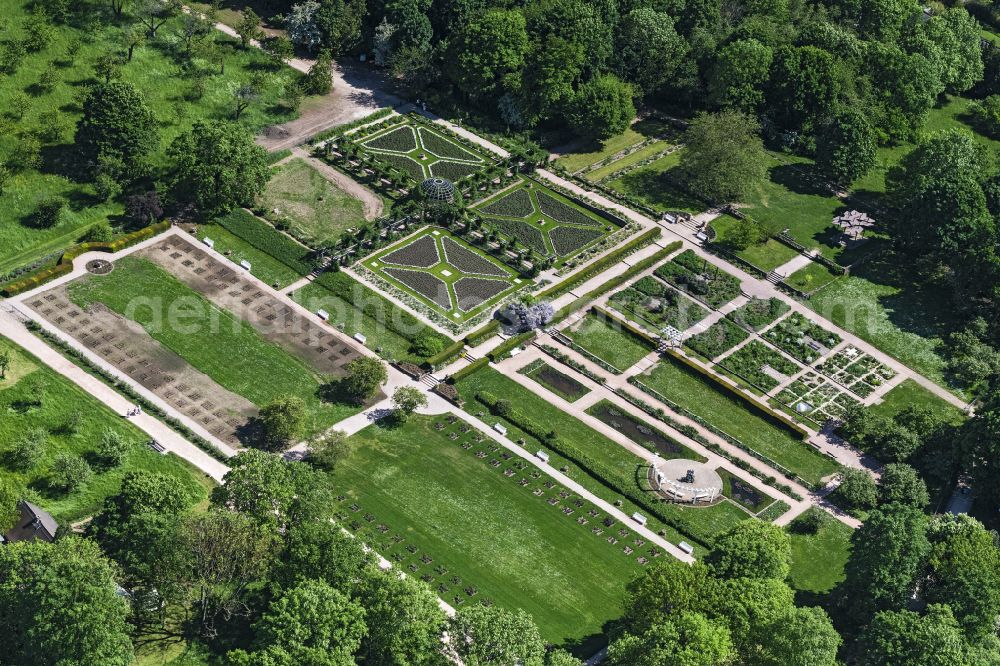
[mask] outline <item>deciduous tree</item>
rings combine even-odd
[[[740,200],[767,179],[767,161],[757,122],[749,116],[733,111],[724,111],[714,114],[701,114],[693,120],[684,135],[685,149],[682,153],[679,168],[683,178],[691,189],[702,196],[721,203]]]

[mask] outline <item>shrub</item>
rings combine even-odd
[[[107,429],[103,435],[100,443],[97,448],[97,455],[101,462],[109,467],[116,467],[122,464],[133,446],[132,442],[116,431]]]
[[[790,527],[790,531],[799,534],[810,535],[817,534],[819,531],[828,521],[827,516],[824,512],[815,509],[808,511],[791,523]]]
[[[66,492],[72,492],[87,483],[94,474],[90,466],[80,455],[68,453],[61,453],[56,456],[51,469],[49,478],[50,484],[53,488]]]
[[[67,200],[61,196],[50,196],[40,200],[30,218],[30,226],[37,228],[50,228],[57,225],[60,221],[67,204]]]
[[[30,470],[40,462],[44,452],[44,447],[48,438],[48,432],[43,428],[35,428],[26,432],[6,454],[11,467],[22,472]]]
[[[88,229],[81,240],[84,242],[93,242],[106,243],[111,241],[114,236],[114,232],[110,225],[106,220],[102,220]]]

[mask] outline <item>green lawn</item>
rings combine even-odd
[[[410,341],[387,327],[384,323],[366,315],[363,311],[318,283],[312,282],[296,290],[291,296],[297,302],[313,312],[323,308],[331,315],[329,321],[351,336],[361,332],[366,338],[366,345],[385,358],[390,359],[420,362],[422,358],[410,352],[411,345]],[[364,290],[361,298],[367,298],[372,292],[343,273],[336,273]],[[392,310],[387,310],[386,317],[392,316]]]
[[[937,383],[953,390],[955,386],[949,386],[945,378],[946,364],[943,353],[943,339],[952,329],[955,314],[950,310],[951,297],[933,290],[908,287],[892,273],[896,270],[888,264],[873,260],[863,265],[863,270],[841,278],[814,294],[807,304],[819,314],[844,329],[856,335]]]
[[[175,477],[190,495],[192,506],[204,500],[214,482],[173,454],[161,455],[145,446],[148,438],[138,429],[61,376],[43,365],[35,358],[5,338],[0,337],[0,352],[9,351],[14,358],[5,379],[0,379],[0,468],[0,476],[51,513],[61,524],[82,519],[97,512],[106,497],[117,492],[122,478],[128,471],[147,470]],[[47,481],[49,467],[56,455],[64,452],[81,455],[93,465],[95,474],[82,488],[67,494],[51,489]],[[5,454],[28,430],[41,427],[49,432],[41,461],[29,471],[14,471]],[[126,437],[134,445],[123,464],[117,468],[105,469],[93,455],[105,431],[110,429]],[[76,432],[67,432],[65,426],[73,414],[80,414]]]
[[[647,165],[633,170],[621,177],[607,183],[607,186],[623,195],[636,199],[641,203],[660,212],[677,211],[695,214],[704,211],[708,206],[699,199],[685,192],[669,181],[666,173],[678,165],[683,150],[678,150]]]
[[[456,386],[468,405],[480,405],[474,398],[479,391],[487,391],[499,398],[509,400],[517,409],[537,422],[546,424],[558,433],[559,437],[570,443],[582,453],[622,474],[633,477],[646,466],[645,461],[581,421],[560,410],[541,397],[495,370],[488,368],[461,379]],[[747,514],[733,505],[720,504],[709,507],[692,508],[662,502],[659,507],[664,514],[680,523],[681,532],[662,525],[659,520],[649,516],[650,529],[665,529],[668,540],[675,543],[691,535],[709,542],[738,521],[747,518]],[[569,475],[589,490],[608,502],[624,498],[586,474],[531,436],[521,431],[509,421],[489,415],[483,415],[487,422],[502,421],[508,428],[508,438],[516,441],[523,437],[529,450],[544,449],[551,455],[550,465],[561,470],[564,465],[570,468]],[[624,499],[622,510],[629,514],[635,511],[649,513]],[[468,411],[476,414],[476,407],[468,407]]]
[[[563,154],[556,162],[571,172],[576,172],[590,165],[597,163],[649,138],[659,136],[669,131],[669,125],[650,119],[637,122],[621,134],[606,140],[603,144],[586,146],[575,152]]]
[[[11,157],[18,149],[17,130],[34,130],[44,123],[40,115],[47,110],[60,110],[61,135],[43,145],[41,170],[26,169],[5,185],[0,217],[0,274],[76,242],[85,229],[100,220],[114,219],[123,212],[120,202],[102,203],[91,184],[77,181],[78,170],[66,162],[73,152],[72,135],[81,110],[76,100],[83,88],[94,83],[94,64],[101,56],[122,51],[124,23],[112,18],[107,3],[87,3],[86,8],[78,8],[72,25],[56,25],[50,45],[36,53],[29,53],[15,72],[0,78],[0,109],[10,109],[13,95],[30,91],[28,108],[22,119],[4,118],[0,123],[0,156]],[[225,53],[225,73],[220,73],[220,67],[199,59],[197,68],[183,69],[179,62],[181,18],[174,18],[160,28],[157,37],[135,51],[133,59],[122,67],[122,78],[136,86],[144,95],[160,126],[160,145],[152,160],[157,168],[165,165],[164,151],[171,140],[198,120],[232,119],[233,111],[231,86],[249,79],[256,72],[264,72],[269,82],[259,100],[243,113],[240,122],[255,131],[272,124],[288,121],[297,114],[279,103],[282,88],[298,74],[289,68],[272,70],[265,55],[257,49],[242,50],[220,33],[212,34]],[[60,223],[50,229],[34,229],[23,224],[41,198],[57,193],[68,198],[71,206]],[[4,18],[9,23],[8,38],[23,37],[23,25],[33,3],[23,0],[6,3]],[[50,63],[54,63],[58,81],[50,92],[39,91],[35,85]],[[77,38],[82,41],[78,54],[66,56],[67,45]],[[205,76],[201,97],[192,94],[197,76]]]
[[[830,592],[844,577],[844,567],[850,555],[850,538],[853,533],[853,529],[814,506],[807,511],[820,512],[824,515],[824,521],[819,531],[812,535],[795,533],[794,520],[788,530],[791,542],[791,568],[789,576],[790,583],[794,589],[808,592],[821,593]]]
[[[609,545],[607,538],[590,532],[597,519],[590,517],[591,526],[578,525],[577,518],[586,515],[587,506],[577,507],[565,498],[560,506],[549,505],[547,497],[557,496],[554,488],[540,498],[531,493],[537,487],[545,488],[540,480],[522,488],[516,480],[529,474],[530,467],[509,478],[488,464],[491,458],[500,459],[499,452],[480,459],[460,445],[474,442],[472,433],[452,441],[447,434],[462,434],[455,424],[439,432],[434,424],[446,424],[445,418],[413,416],[404,426],[388,429],[371,426],[349,439],[350,452],[334,471],[336,489],[349,497],[344,504],[354,504],[396,533],[405,536],[406,543],[434,561],[417,569],[433,577],[438,566],[448,569],[440,578],[451,588],[441,594],[451,603],[454,595],[469,605],[485,597],[509,609],[523,608],[534,617],[545,639],[557,644],[586,645],[582,653],[592,652],[602,640],[603,624],[621,615],[625,584],[640,573],[635,554],[624,555],[623,544]],[[466,587],[476,588],[477,598],[469,599]],[[562,514],[563,505],[574,509],[572,516]],[[346,509],[348,517],[361,516]],[[461,578],[455,585],[451,576]]]
[[[837,464],[817,452],[791,432],[752,412],[743,400],[711,384],[703,377],[673,361],[668,357],[640,379],[644,384],[797,474],[810,483],[816,484],[823,478],[837,471]]]
[[[827,267],[817,262],[812,262],[791,274],[785,281],[789,285],[802,292],[809,294],[837,280],[839,276]]]
[[[596,182],[620,170],[642,161],[648,159],[670,147],[671,143],[667,141],[655,141],[613,162],[584,173],[584,177],[591,182]]]
[[[798,251],[772,238],[768,238],[765,242],[753,245],[745,249],[735,252],[737,256],[755,266],[763,271],[768,272],[784,264],[799,254]],[[725,246],[728,233],[738,221],[734,216],[724,214],[710,222],[717,234],[717,242]]]
[[[317,395],[318,388],[329,379],[317,373],[303,361],[276,344],[266,340],[251,326],[229,311],[218,308],[150,261],[135,256],[117,260],[115,270],[104,276],[90,275],[71,284],[69,290],[70,298],[82,308],[99,301],[119,314],[128,313],[158,341],[227,389],[246,398],[259,407],[281,396],[294,395],[303,399],[307,407],[307,431],[317,432],[358,411],[356,406],[322,401]],[[185,303],[185,316],[180,318],[163,317],[173,303]],[[130,304],[140,297],[151,303],[162,303],[162,309],[151,307],[130,308]],[[183,323],[183,330],[172,325],[175,319]],[[153,326],[157,319],[162,319],[162,325]]]
[[[285,287],[300,279],[300,275],[292,269],[268,254],[254,247],[218,224],[205,224],[198,227],[197,239],[201,240],[207,237],[214,241],[214,249],[224,254],[233,261],[238,263],[244,260],[250,262],[252,267],[250,273],[259,279],[278,288]]]
[[[348,228],[355,228],[365,223],[364,206],[361,201],[345,192],[302,159],[295,158],[275,168],[259,204],[271,215],[290,219],[294,235],[317,245],[329,244],[340,238]]]
[[[891,418],[908,407],[912,406],[928,408],[942,418],[950,422],[958,424],[966,418],[962,411],[925,388],[912,379],[907,379],[886,393],[882,401],[869,408],[872,413]]]
[[[577,345],[614,367],[625,371],[654,350],[637,337],[624,330],[614,321],[592,314],[588,314],[578,328],[568,334]]]

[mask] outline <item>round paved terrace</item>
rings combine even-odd
[[[723,480],[715,470],[702,463],[687,459],[658,460],[655,467],[662,476],[662,481],[659,485],[659,491],[664,497],[673,501],[690,502],[695,500],[706,503],[722,497],[723,491]],[[656,472],[651,471],[651,480],[656,488]]]

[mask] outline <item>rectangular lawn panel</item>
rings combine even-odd
[[[295,158],[276,168],[259,202],[267,211],[278,210],[280,216],[288,216],[297,237],[304,238],[320,244],[338,239],[350,228],[357,227],[365,222],[363,202],[347,193],[301,158]]]
[[[764,271],[769,272],[784,264],[799,254],[797,250],[773,238],[768,238],[762,242],[754,244],[749,247],[735,251],[736,256]],[[738,221],[734,216],[724,214],[711,221],[711,226],[716,232],[716,242],[726,248],[729,237]]]
[[[850,555],[853,529],[814,506],[807,512],[817,512],[822,514],[823,520],[817,534],[803,534],[797,528],[797,523],[803,519],[804,514],[791,523],[788,528],[791,544],[791,555],[789,580],[793,588],[804,592],[821,593],[829,592],[844,579],[844,567]]]
[[[607,319],[589,313],[576,329],[568,333],[572,341],[591,354],[622,371],[626,370],[648,355],[653,350],[651,346],[636,336],[624,330]]]
[[[953,424],[959,424],[967,418],[958,408],[933,393],[912,379],[906,379],[886,393],[881,402],[869,407],[869,411],[877,415],[891,418],[910,407],[921,407],[929,409],[938,416]]]
[[[183,460],[172,454],[162,455],[147,447],[148,436],[61,375],[51,370],[20,347],[0,335],[0,352],[10,352],[12,359],[5,378],[0,380],[0,469],[0,478],[48,511],[63,525],[92,515],[100,509],[105,498],[117,492],[123,477],[127,472],[142,470],[164,474],[177,480],[188,494],[191,506],[204,500],[213,482]],[[95,473],[87,483],[77,490],[64,494],[50,488],[47,482],[48,471],[54,458],[62,452],[79,455],[92,464]],[[23,435],[36,428],[43,428],[48,432],[40,462],[28,471],[18,471],[8,466],[6,453]],[[107,430],[121,435],[133,445],[121,466],[108,469],[95,460],[95,452]],[[79,418],[75,432],[69,432],[65,427],[75,413]]]
[[[837,280],[840,276],[822,264],[816,262],[813,262],[791,274],[785,281],[790,286],[804,293],[809,294]]]
[[[625,555],[622,544],[610,545],[606,537],[592,534],[592,525],[580,525],[576,518],[587,515],[584,504],[569,515],[517,483],[489,465],[489,458],[480,459],[434,426],[444,417],[412,416],[403,426],[387,429],[371,426],[349,439],[350,453],[336,466],[334,485],[381,523],[404,535],[407,541],[460,580],[459,586],[474,586],[478,595],[470,600],[460,588],[454,591],[470,605],[485,597],[507,609],[524,609],[535,619],[547,641],[580,645],[580,653],[593,652],[602,641],[602,626],[621,614],[626,584],[640,573],[635,554]]]
[[[570,402],[574,402],[591,391],[586,386],[571,376],[564,373],[551,366],[542,359],[538,359],[517,372],[529,377],[543,386],[550,391]]]
[[[709,206],[698,198],[684,191],[671,177],[670,171],[678,166],[683,149],[664,156],[649,164],[632,170],[620,177],[604,184],[610,188],[658,212],[675,211],[696,214],[706,210]]]
[[[837,471],[838,465],[813,449],[790,431],[751,411],[743,400],[711,384],[704,378],[668,357],[648,373],[639,377],[641,382],[693,414],[710,423],[797,474],[809,483],[819,483],[821,479]]]
[[[69,296],[74,303],[84,308],[99,302],[122,316],[127,316],[144,327],[153,338],[225,388],[261,407],[282,396],[290,395],[302,398],[306,405],[308,432],[317,432],[359,410],[356,406],[322,401],[316,394],[329,378],[316,372],[301,359],[262,337],[258,331],[231,312],[218,307],[148,260],[131,256],[117,260],[114,271],[104,276],[89,275],[69,284]],[[170,308],[183,305],[184,317],[169,317]]]
[[[11,120],[19,129],[32,132],[40,128],[39,113],[58,109],[61,132],[56,140],[43,139],[42,156],[47,156],[41,170],[27,169],[5,183],[0,220],[0,274],[60,251],[77,242],[87,229],[100,221],[115,220],[123,212],[122,198],[108,202],[98,196],[91,182],[86,182],[70,169],[54,168],[55,157],[72,151],[72,131],[83,113],[77,98],[94,80],[93,64],[102,56],[120,51],[127,25],[106,19],[101,12],[89,6],[70,22],[48,22],[51,38],[43,49],[26,53],[15,71],[4,75],[0,95],[0,109],[11,110],[14,95],[30,92],[32,110],[21,120]],[[119,68],[122,80],[137,87],[155,117],[159,137],[152,159],[154,171],[166,165],[165,153],[172,140],[198,122],[232,119],[232,87],[258,73],[266,74],[267,83],[261,87],[259,101],[246,109],[238,123],[253,132],[294,119],[298,113],[278,100],[289,85],[301,76],[289,67],[274,67],[269,57],[259,49],[240,49],[238,41],[219,35],[214,39],[226,66],[181,68],[175,38],[182,30],[183,17],[177,16],[169,20]],[[53,195],[64,196],[70,203],[58,224],[48,228],[35,228],[25,223],[41,199]],[[23,37],[35,3],[17,0],[4,3],[7,39]],[[0,134],[0,154],[11,155],[18,150],[18,132],[7,131]],[[36,85],[41,75],[55,64],[58,83],[48,92]],[[80,41],[79,51],[70,59],[66,54],[66,44]]]

